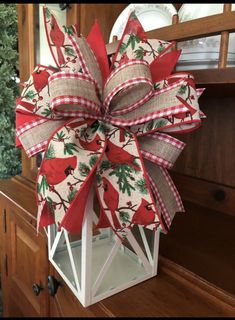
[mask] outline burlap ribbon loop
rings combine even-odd
[[[126,113],[137,108],[149,99],[153,92],[153,86],[151,74],[149,66],[145,61],[136,60],[132,60],[128,62],[123,64],[114,70],[109,77],[106,82],[104,87],[103,102],[106,113],[107,112],[114,116]]]
[[[101,102],[97,96],[96,85],[95,81],[88,75],[80,73],[60,71],[53,75],[49,79],[50,103],[52,108],[56,114],[64,116],[77,116],[81,112],[87,112],[97,114],[101,114]]]

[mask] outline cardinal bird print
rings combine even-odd
[[[139,224],[145,227],[154,228],[158,224],[159,220],[156,207],[152,195],[148,191],[149,189],[147,177],[142,169],[143,168],[141,155],[136,146],[136,141],[134,135],[126,129],[122,129],[117,132],[117,129],[109,124],[109,130],[106,136],[108,138],[104,155],[101,162],[98,164],[96,172],[98,198],[102,208],[98,225],[99,228],[103,227],[107,227],[109,221],[110,225],[118,236],[123,237],[132,229],[135,224]],[[142,197],[138,197],[141,192]]]
[[[118,220],[115,212],[118,208],[119,199],[119,195],[118,191],[114,188],[109,180],[104,177],[102,183],[103,181],[103,185],[102,185],[104,190],[103,197],[104,202],[107,207],[107,208],[111,213],[113,224],[116,230],[117,229],[121,229],[121,226]]]
[[[146,226],[154,222],[155,218],[155,213],[152,208],[152,204],[151,204],[144,199],[142,197],[141,202],[141,204],[140,205],[134,214],[132,218],[132,223],[135,224],[139,224],[145,226]]]
[[[73,173],[77,165],[77,157],[73,156],[74,157],[63,158],[59,158],[45,159],[42,164],[41,167],[41,175],[45,175],[46,179],[49,184],[54,186],[60,183],[67,178],[68,175]]]
[[[50,37],[53,44],[56,48],[57,55],[58,59],[59,65],[64,65],[65,63],[65,59],[62,50],[64,43],[65,39],[65,35],[64,34],[58,25],[56,20],[54,16],[52,14],[51,16],[51,24]]]
[[[100,137],[97,133],[95,137],[90,143],[89,141],[85,141],[79,137],[78,138],[80,144],[83,149],[95,152],[97,152],[101,149],[102,145],[101,142]]]
[[[38,203],[43,213],[42,219],[45,223],[52,216],[48,215],[49,210],[55,218],[57,225],[63,220],[65,210],[67,211],[71,203],[75,200],[80,187],[90,175],[101,153],[99,150],[104,148],[105,136],[98,129],[94,132],[93,130],[89,130],[87,121],[72,121],[67,123],[66,127],[60,129],[55,133],[53,138],[49,142],[45,156],[40,168],[37,186],[38,192]],[[110,208],[114,213],[115,209],[111,204]],[[84,140],[84,132],[87,132],[86,140]],[[116,221],[114,226],[118,226],[118,221]]]
[[[50,75],[46,70],[41,70],[38,68],[37,70],[33,71],[32,75],[33,79],[33,83],[36,90],[39,93],[46,87],[48,83],[48,79]]]
[[[108,141],[106,151],[106,155],[109,161],[113,163],[118,165],[120,164],[124,164],[128,165],[134,169],[138,171],[140,170],[140,167],[134,163],[135,157],[122,148],[116,145],[110,141]]]

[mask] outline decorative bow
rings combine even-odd
[[[171,73],[179,57],[180,51],[172,50],[172,43],[147,38],[134,12],[130,16],[110,69],[105,45],[98,23],[95,23],[87,39],[79,37],[74,26],[60,28],[53,14],[44,7],[44,22],[49,45],[58,69],[46,66],[37,65],[17,102],[17,145],[23,147],[29,157],[45,150],[37,180],[38,225],[43,226],[56,223],[58,227],[76,233],[81,230],[89,190],[94,184],[100,207],[100,213],[97,227],[110,227],[122,238],[136,223],[152,229],[160,227],[166,232],[169,228],[176,211],[184,211],[180,197],[167,171],[171,168],[184,147],[184,143],[162,132],[187,132],[196,128],[200,125],[203,114],[199,109],[198,98],[204,89],[196,90],[192,75],[185,73]]]

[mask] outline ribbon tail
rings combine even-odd
[[[79,121],[76,119],[70,121],[53,133],[50,138],[44,158],[41,165],[37,181],[38,199],[39,210],[38,211],[38,227],[55,223],[58,227],[58,230],[65,229],[71,233],[79,233],[81,230],[89,193],[92,187],[92,183],[97,166],[101,160],[106,146],[105,136],[99,130],[99,128],[94,126],[94,121]],[[48,218],[50,211],[53,212],[54,220]]]
[[[180,197],[178,192],[169,174],[166,169],[155,165],[151,161],[144,160],[145,164],[147,170],[153,192],[161,212],[161,215],[165,223],[169,229],[176,213],[177,212],[183,212],[185,211]]]
[[[88,179],[85,184],[79,191],[65,215],[59,226],[58,230],[59,230],[63,227],[64,228],[71,233],[80,233],[86,208],[87,201],[94,175],[94,172]]]
[[[100,26],[97,20],[96,20],[90,32],[87,37],[87,41],[89,44],[92,50],[93,50],[99,64],[102,75],[103,80],[104,84],[109,74],[109,65],[107,53],[105,43],[102,34]]]
[[[47,201],[46,201],[41,212],[40,216],[38,216],[37,223],[37,232],[39,229],[39,227],[45,227],[47,226],[55,223],[55,221],[53,213],[50,208]]]
[[[104,157],[97,168],[97,195],[100,205],[100,218],[97,227],[104,228],[111,227],[118,237],[123,238],[130,232],[135,225],[139,224],[147,228],[152,229],[156,228],[160,225],[164,230],[165,227],[161,220],[160,213],[156,207],[150,184],[144,165],[138,142],[134,134],[127,130],[121,129],[117,134],[117,129],[113,128],[110,132]]]
[[[155,83],[167,78],[172,72],[180,56],[181,52],[181,50],[173,50],[161,56],[158,56],[151,62],[150,67],[151,72],[153,81]]]
[[[104,210],[103,207],[100,207],[100,213],[98,223],[96,225],[96,229],[103,228],[105,228],[112,227],[112,226],[109,220],[106,215]]]

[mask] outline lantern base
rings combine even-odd
[[[71,266],[66,243],[58,248],[53,256],[50,257],[50,261],[84,307],[86,307],[99,301],[150,278],[157,274],[157,260],[152,262],[152,268],[147,269],[139,257],[131,247],[129,248],[124,245],[113,236],[107,233],[105,237],[92,237],[92,249],[90,275],[90,287],[85,290],[77,287],[76,283],[82,284],[82,240],[75,241],[70,244],[71,251],[77,276],[77,282],[74,276],[74,270]],[[158,259],[158,251],[159,231],[154,235],[157,240],[157,251],[155,250],[155,259]],[[87,294],[90,298],[88,299],[85,297]],[[101,281],[97,281],[100,277]],[[106,263],[109,266],[106,268]]]

